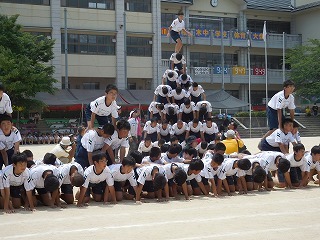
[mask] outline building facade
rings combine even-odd
[[[55,57],[51,64],[55,67],[55,77],[58,81],[56,88],[85,89],[104,89],[107,84],[114,83],[121,89],[154,89],[161,81],[162,74],[169,65],[169,58],[174,49],[174,42],[166,36],[168,27],[180,9],[184,12],[187,29],[193,33],[192,37],[183,36],[183,53],[187,60],[187,68],[194,81],[198,82],[206,89],[224,89],[233,95],[245,101],[248,101],[249,77],[249,68],[251,79],[251,95],[253,104],[264,104],[266,95],[265,90],[267,85],[269,96],[280,90],[284,78],[282,64],[284,50],[303,44],[309,38],[317,38],[320,33],[314,30],[319,18],[318,2],[309,0],[260,1],[256,0],[183,0],[74,0],[0,0],[0,14],[12,15],[19,14],[18,22],[23,25],[23,29],[34,34],[42,34],[55,40],[54,51]],[[265,67],[265,43],[261,36],[265,20],[267,24],[267,81]],[[247,61],[250,55],[250,69]]]

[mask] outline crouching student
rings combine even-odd
[[[33,188],[31,182],[29,169],[28,171],[27,166],[27,156],[22,153],[17,153],[12,155],[12,164],[4,168],[1,176],[0,182],[2,182],[3,190],[4,190],[1,194],[3,197],[4,212],[9,213],[13,213],[15,209],[21,208],[22,202],[25,202],[25,206],[32,211],[36,210],[33,204],[32,191]],[[11,197],[11,203],[9,202]]]
[[[109,167],[114,181],[114,185],[116,197],[117,202],[118,201],[122,201],[126,192],[127,186],[128,181],[136,193],[137,189],[137,182],[133,170],[136,164],[136,163],[133,157],[128,156],[123,158],[123,160],[121,164],[116,164],[112,165]],[[131,198],[127,193],[125,196],[126,199],[133,199],[133,195]]]
[[[138,151],[142,153],[143,156],[149,156],[151,148],[152,148],[152,142],[150,137],[148,136],[142,141],[141,141],[138,147]]]
[[[166,163],[179,162],[181,163],[184,162],[184,159],[178,156],[182,149],[181,145],[175,144],[171,144],[168,150],[162,157],[162,158]]]
[[[250,159],[249,159],[251,163],[251,168],[247,171],[246,172],[245,178],[247,187],[247,190],[250,191],[256,190],[261,191],[262,189],[262,184],[265,180],[268,181],[270,180],[270,176],[272,182],[272,178],[270,175],[269,178],[266,179],[267,175],[266,171],[261,166],[261,162],[260,164],[261,159],[259,158],[252,158]]]
[[[39,165],[33,166],[30,169],[30,173],[31,179],[33,186],[34,192],[33,190],[34,196],[33,200],[35,206],[38,199],[43,205],[48,206],[53,208],[56,207],[61,207],[59,196],[59,186],[60,184],[58,178],[59,172],[57,168],[52,165],[43,164]],[[35,195],[35,190],[37,191],[38,195]]]
[[[74,163],[65,164],[59,167],[58,169],[59,173],[58,177],[59,179],[61,192],[60,197],[63,200],[68,204],[73,204],[74,202],[74,198],[73,187],[79,187],[83,185],[84,181],[84,176],[83,178],[84,172],[82,166],[76,162],[72,162]]]
[[[183,169],[184,164],[182,163],[170,163],[172,164],[167,164],[162,167],[165,171],[167,179],[168,179],[169,193],[170,196],[173,197],[178,200],[179,199],[177,189],[177,187],[181,187],[184,194],[186,200],[189,200],[188,192],[186,183],[187,175],[185,171]]]
[[[109,190],[111,195],[111,199],[113,203],[116,203],[116,198],[115,194],[114,183],[110,170],[107,166],[107,157],[105,153],[98,152],[93,154],[92,159],[94,164],[90,166],[84,171],[84,175],[85,183],[80,187],[80,191],[79,198],[77,204],[78,207],[82,207],[86,204],[87,205],[90,199],[90,192],[92,192],[93,199],[97,202],[102,202],[107,203],[109,196]]]
[[[215,198],[216,197],[218,196],[217,190],[214,178],[216,176],[218,168],[222,163],[224,160],[224,156],[220,154],[213,154],[211,155],[207,154],[206,157],[201,160],[204,162],[204,166],[203,170],[201,170],[200,174],[202,181],[203,184],[207,191],[210,192],[210,187],[209,182],[210,180],[211,188],[211,192]],[[197,183],[195,183],[196,185],[193,188],[194,195],[200,195],[201,191]]]
[[[4,208],[3,203],[4,189],[2,179],[2,170],[0,170],[0,209],[3,209]]]
[[[319,184],[320,187],[320,180],[319,182],[320,176],[320,145],[315,145],[317,146],[312,147],[310,152],[306,152],[305,157],[306,162],[305,166],[304,171],[308,173],[308,176],[309,174],[307,185],[309,181],[313,181],[315,184]],[[318,179],[318,180],[315,181],[314,179],[314,175],[317,175]]]
[[[150,151],[150,155],[143,158],[142,160],[142,164],[149,164],[151,163],[163,165],[167,163],[161,156],[161,152],[160,148],[156,147],[152,147]]]
[[[195,194],[193,190],[193,188],[200,188],[199,194],[201,194],[201,192],[205,195],[207,196],[209,194],[202,181],[202,179],[200,173],[203,169],[204,168],[204,164],[201,159],[195,158],[194,160],[193,158],[188,166],[187,164],[183,167],[187,174],[187,180],[188,196],[193,195]]]
[[[144,197],[149,198],[153,198],[157,197],[158,201],[163,201],[162,198],[162,189],[164,189],[165,195],[165,200],[168,201],[169,199],[169,194],[168,181],[165,174],[165,170],[161,167],[160,166],[150,165],[151,166],[146,166],[139,168],[136,169],[137,175],[137,181],[138,185],[136,193],[136,202],[137,204],[141,204],[141,196],[142,190],[147,192],[147,195],[144,195]],[[132,194],[132,190],[131,188],[131,192]]]
[[[219,168],[217,175],[218,179],[217,188],[218,194],[221,195],[222,191],[222,182],[226,192],[227,192],[229,196],[233,196],[232,195],[236,190],[236,185],[237,185],[239,192],[239,194],[247,193],[247,187],[245,179],[245,171],[250,169],[251,167],[251,162],[247,159],[240,159],[228,158],[224,160],[222,164]]]

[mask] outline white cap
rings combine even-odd
[[[227,138],[235,138],[235,131],[233,130],[228,130],[225,134],[224,132],[224,136]]]
[[[67,136],[66,136],[62,138],[60,142],[60,145],[68,146],[72,145],[72,143],[69,137]]]

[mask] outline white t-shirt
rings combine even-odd
[[[251,158],[259,158],[260,165],[268,174],[268,171],[274,171],[278,169],[275,162],[275,159],[279,156],[283,158],[286,156],[283,153],[274,151],[262,151],[254,155],[246,156],[246,158],[248,158],[251,162]]]
[[[165,176],[166,178],[165,169],[164,171],[163,167],[156,165],[158,166],[152,165],[148,165],[150,166],[146,166],[139,168],[136,169],[137,173],[139,176],[137,180],[138,183],[142,185],[146,184],[145,183],[145,181],[152,181],[152,171],[154,167],[158,167],[159,169],[159,173]],[[168,180],[167,177],[166,180]]]
[[[179,76],[177,72],[173,70],[169,69],[168,69],[164,72],[163,77],[164,78],[169,80],[169,81],[178,83],[178,78]],[[171,77],[168,77],[168,74],[172,72],[173,73],[173,77],[169,78]]]
[[[178,115],[179,110],[179,106],[176,104],[172,104],[168,103],[164,105],[164,110],[162,111],[164,114],[168,114],[168,113],[170,107],[173,108],[175,116],[177,113]]]
[[[198,182],[201,182],[202,180],[201,175],[199,174],[195,174],[191,173],[193,174],[188,174],[189,164],[184,164],[182,168],[183,168],[183,170],[187,173],[187,177],[186,181],[190,181],[190,180],[194,179]]]
[[[82,166],[76,162],[71,163],[65,164],[59,167],[58,168],[59,174],[58,178],[60,183],[60,187],[63,184],[71,184],[70,175],[70,171],[73,166],[75,166],[76,167],[79,174],[83,176],[84,174],[84,172]]]
[[[154,92],[155,95],[159,95],[163,97],[167,97],[165,96],[171,97],[172,95],[172,88],[168,85],[158,85]],[[162,91],[162,87],[167,87],[168,91],[167,95],[166,93],[165,95]]]
[[[8,150],[13,148],[15,143],[18,142],[20,142],[22,140],[21,135],[18,129],[14,128],[16,129],[12,130],[9,136],[4,135],[4,134],[0,128],[0,150],[4,150],[2,149]]]
[[[172,95],[175,100],[180,100],[184,98],[189,98],[190,94],[189,92],[184,89],[183,88],[180,94],[177,94],[176,89],[175,89],[173,90],[172,91]]]
[[[180,112],[182,113],[189,114],[191,112],[195,111],[195,104],[192,100],[190,103],[190,105],[187,109],[187,107],[183,102],[180,106]]]
[[[166,164],[166,163],[162,157],[160,157],[160,159],[153,161],[150,159],[150,156],[147,156],[143,158],[141,163],[144,164],[148,163],[151,164],[149,163],[153,164],[157,164],[162,165]]]
[[[173,20],[172,24],[170,25],[172,30],[176,32],[180,32],[181,30],[185,29],[185,24],[184,20],[180,20],[182,21],[180,22],[179,18],[175,18],[177,19]]]
[[[151,134],[155,132],[159,132],[159,128],[158,124],[154,127],[151,126],[151,121],[147,121],[145,124],[143,131],[146,131],[147,134]]]
[[[167,124],[167,128],[165,129],[163,129],[162,124],[159,124],[159,131],[160,135],[164,136],[168,136],[166,135],[170,134],[171,126],[170,124]]]
[[[44,188],[44,180],[43,176],[42,176],[44,172],[49,170],[52,171],[54,176],[59,177],[59,173],[58,168],[52,165],[43,164],[41,165],[37,165],[31,168],[30,170],[30,174],[32,182],[33,188]],[[60,181],[59,182],[60,184]]]
[[[110,165],[109,168],[112,176],[114,180],[114,181],[118,182],[122,182],[128,180],[129,180],[131,186],[137,186],[137,183],[135,177],[133,169],[130,173],[124,174],[121,173],[121,168],[122,164],[112,164],[114,165]]]
[[[91,111],[97,115],[100,116],[108,116],[111,114],[112,117],[117,118],[118,118],[118,107],[116,101],[113,101],[108,107],[106,104],[106,98],[107,97],[104,96],[100,97],[90,103]]]
[[[295,161],[294,154],[295,153],[291,153],[286,155],[285,154],[286,160],[287,158],[290,162],[290,167],[298,167],[302,170],[306,168],[305,165],[306,164],[307,164],[306,160],[303,156],[302,159],[298,161],[296,159]]]
[[[145,146],[145,142],[144,140],[140,142],[138,148],[138,150],[140,153],[145,152],[150,152],[151,148],[153,147],[152,142],[149,147],[147,147]]]
[[[287,99],[286,99],[284,95],[284,90],[281,91],[277,93],[272,97],[268,103],[268,106],[275,110],[279,109],[283,109],[288,107],[288,109],[295,109],[294,98],[294,97],[291,93]]]
[[[201,107],[201,105],[205,103],[206,105],[207,112],[212,112],[212,107],[210,102],[206,101],[201,101],[197,102],[195,109],[197,111],[199,111]]]
[[[151,102],[148,108],[148,111],[154,113],[152,114],[156,114],[160,112],[158,108],[156,108],[156,105],[161,103],[157,102],[153,101],[154,102]]]
[[[162,158],[165,162],[170,163],[183,163],[184,159],[179,157],[180,156],[173,157],[175,158],[170,158],[166,152],[163,156],[162,154]]]
[[[139,123],[137,119],[135,118],[132,118],[128,119],[128,121],[130,125],[130,136],[132,136],[137,137],[138,129],[138,125]]]
[[[27,192],[28,191],[32,190],[33,188],[31,181],[29,169],[27,169],[19,175],[16,175],[14,172],[14,168],[13,164],[11,164],[3,169],[1,180],[4,188],[10,188],[10,186],[19,186],[23,185]]]
[[[270,135],[266,138],[266,140],[270,146],[275,147],[279,147],[279,143],[281,143],[285,145],[289,144],[290,142],[294,142],[294,139],[292,133],[290,132],[286,134],[279,129],[277,129]]]
[[[183,80],[181,76],[183,75],[180,75],[178,79],[177,83],[181,85],[182,84],[186,84],[188,82],[192,83],[193,81],[190,75],[187,75],[187,79],[185,80]]]
[[[316,169],[317,173],[318,172],[320,171],[320,163],[319,161],[315,161],[315,163],[312,159],[312,156],[310,152],[309,152],[307,153],[306,153],[304,157],[305,161],[305,163],[302,169],[301,170],[303,171],[310,172],[310,170]]]
[[[177,123],[173,124],[171,129],[171,133],[169,134],[174,135],[180,135],[184,133],[185,132],[190,130],[188,124],[184,122],[183,121],[183,126],[180,128],[178,128]]]
[[[114,134],[110,137],[105,139],[105,144],[109,145],[113,150],[117,149],[121,147],[129,148],[129,144],[128,137],[124,138],[119,138],[118,136],[118,132],[116,131],[114,131]]]
[[[219,166],[217,175],[219,179],[223,180],[224,179],[228,176],[232,176],[236,174],[238,177],[245,176],[245,171],[238,168],[233,168],[234,164],[235,161],[239,159],[231,158],[226,158],[223,162],[221,166]]]
[[[177,64],[182,63],[182,65],[185,65],[186,63],[185,57],[182,55],[182,57],[180,61],[178,59],[177,61],[176,54],[178,53],[173,53],[170,57],[170,61],[173,61],[174,64]]]
[[[0,114],[9,113],[11,114],[13,111],[12,109],[10,97],[5,93],[3,93],[3,95],[0,101]]]
[[[66,149],[62,148],[60,144],[58,144],[49,152],[55,155],[56,157],[60,159],[61,157],[61,160],[65,160],[62,158],[68,158],[69,154],[68,150],[66,150],[69,148],[70,151],[71,149],[69,146],[67,149]],[[66,163],[68,162],[63,162]]]
[[[96,130],[90,130],[84,134],[81,140],[81,143],[83,147],[88,151],[86,152],[93,152],[97,150],[101,150],[103,148],[106,139],[103,137],[99,136]]]
[[[201,176],[207,179],[214,179],[214,176],[217,175],[218,169],[214,170],[211,165],[211,161],[208,161],[204,163],[204,168],[201,170],[200,175]]]
[[[175,166],[179,167],[183,169],[184,165],[183,163],[170,163],[172,164],[167,164],[162,167],[164,168],[166,175],[167,179],[172,179],[174,177],[174,173],[172,171],[172,167]]]
[[[197,90],[194,90],[192,85],[191,87],[190,85],[189,89],[190,95],[195,96],[193,97],[198,97],[203,93],[205,92],[202,86],[200,85],[198,85]]]
[[[202,123],[200,121],[195,128],[193,125],[193,123],[191,120],[188,124],[189,130],[195,133],[200,132],[201,130],[201,132],[203,131],[202,127]]]
[[[203,123],[202,126],[202,128],[203,132],[208,134],[211,135],[215,133],[218,133],[219,131],[217,124],[214,122],[212,122],[212,126],[210,127],[208,127],[207,123]]]
[[[88,188],[90,182],[91,183],[96,184],[101,182],[106,181],[107,185],[109,186],[113,186],[114,185],[114,181],[112,176],[111,173],[110,169],[106,166],[103,171],[99,174],[96,174],[94,165],[90,165],[84,172],[84,177],[85,181],[83,185],[82,186],[86,188]]]

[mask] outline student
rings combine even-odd
[[[11,118],[13,110],[12,109],[10,97],[4,92],[5,90],[4,86],[1,83],[0,85],[0,114],[5,114],[10,116]]]
[[[266,181],[267,174],[266,172],[261,165],[261,159],[259,158],[250,158],[251,166],[251,168],[247,171],[246,172],[245,179],[248,191],[256,190],[261,191],[262,189],[261,187],[263,182]],[[273,182],[271,177],[272,185],[270,185],[270,188],[273,188]],[[270,181],[268,177],[267,179],[268,183]]]
[[[32,151],[28,149],[25,150],[21,153],[24,153],[27,157],[27,162],[33,161],[34,160]]]
[[[173,70],[177,69],[178,75],[186,73],[186,61],[184,56],[180,53],[174,53],[170,56],[171,68]]]
[[[309,176],[306,171],[303,170],[307,167],[304,165],[308,163],[304,157],[305,152],[305,148],[303,144],[296,144],[293,148],[293,153],[286,155],[286,159],[290,161],[290,168],[288,172],[283,173],[279,171],[278,173],[279,187],[299,188],[299,187],[306,186],[308,181]],[[303,174],[303,179],[302,177]]]
[[[301,143],[301,139],[299,129],[299,125],[298,123],[294,121],[293,124],[293,128],[291,132],[295,141],[295,143]]]
[[[126,188],[125,190],[127,180],[136,193],[137,189],[137,182],[133,170],[136,164],[136,163],[133,157],[128,156],[123,158],[123,160],[121,164],[114,164],[109,167],[112,176],[114,181],[114,187],[117,201],[122,201],[123,197],[126,192]],[[128,199],[129,194],[128,196],[128,194],[124,196]],[[133,198],[129,197],[132,201]]]
[[[178,79],[177,84],[178,82],[178,86],[179,86],[184,90],[188,91],[189,88],[193,82],[193,81],[190,75],[186,74],[181,74]]]
[[[193,147],[189,145],[188,145],[184,147],[182,151],[182,156],[184,160],[182,161],[185,163],[190,163],[191,160],[198,157],[198,155],[197,150]]]
[[[196,149],[198,154],[199,158],[202,158],[204,154],[207,150],[209,144],[205,141],[201,141],[197,146],[195,149]]]
[[[22,153],[17,153],[12,155],[12,164],[4,168],[1,177],[0,181],[2,182],[4,190],[4,196],[3,194],[4,202],[4,211],[7,213],[13,213],[15,208],[16,209],[20,208],[22,204],[23,197],[25,201],[25,205],[32,211],[36,210],[33,204],[32,191],[33,188],[30,182],[30,173],[27,167],[27,156]],[[23,191],[25,191],[26,197],[21,195]],[[12,206],[10,203],[10,197],[11,198]]]
[[[151,166],[146,166],[139,168],[136,169],[137,175],[137,181],[138,185],[136,193],[136,202],[137,204],[141,204],[141,196],[142,190],[148,193],[144,196],[148,198],[153,198],[157,197],[157,201],[162,201],[162,189],[164,189],[165,193],[165,201],[169,201],[169,196],[168,179],[166,178],[165,171],[162,167],[153,165],[149,165]]]
[[[44,159],[35,161],[36,163],[36,165],[46,164],[51,165],[58,167],[64,164],[58,159],[57,158],[53,153],[46,153],[43,158]]]
[[[63,200],[68,204],[73,204],[74,202],[74,198],[73,187],[79,187],[83,185],[85,180],[84,179],[84,172],[82,166],[76,162],[65,164],[64,164],[58,168],[59,173],[58,178],[59,179],[61,192],[60,197]]]
[[[314,103],[313,108],[312,106],[313,115],[316,116],[318,115],[318,108],[317,103]]]
[[[156,118],[158,122],[159,121],[161,120],[164,119],[163,115],[164,105],[163,103],[159,103],[159,102],[152,101],[149,106],[148,109],[150,115],[150,119]]]
[[[200,119],[194,118],[193,120],[188,123],[188,125],[189,131],[187,132],[186,137],[187,139],[190,136],[195,136],[197,138],[203,138],[203,134],[202,123],[198,120]]]
[[[210,189],[211,184],[211,192],[215,198],[216,197],[218,196],[216,185],[214,179],[217,174],[219,166],[223,163],[224,159],[224,156],[220,154],[214,154],[209,158],[201,158],[204,163],[204,167],[202,171],[200,173],[201,179],[202,177],[202,182],[209,193]],[[194,186],[193,189],[195,195],[199,195],[201,193],[199,187]],[[210,180],[210,186],[209,182]]]
[[[274,151],[281,152],[285,154],[289,153],[289,143],[295,144],[292,133],[291,134],[293,127],[293,122],[291,119],[287,118],[282,121],[282,127],[272,132],[272,134],[262,140],[261,146],[261,150],[264,151]]]
[[[183,19],[184,15],[185,14],[181,11],[179,11],[177,15],[178,15],[178,18],[174,20],[170,26],[169,25],[167,37],[171,36],[172,39],[176,42],[175,49],[175,53],[179,53],[183,45],[182,42],[180,35],[180,33],[181,31],[189,36],[192,36],[192,34],[185,29],[185,23]]]
[[[107,158],[106,154],[101,152],[98,152],[92,155],[93,165],[89,166],[84,172],[84,176],[85,182],[80,188],[80,192],[79,197],[77,204],[78,207],[82,207],[89,202],[90,198],[90,193],[92,190],[92,195],[93,199],[97,202],[102,202],[107,203],[109,198],[109,191],[110,191],[112,203],[116,203],[116,199],[113,178],[110,170],[107,166]]]
[[[178,105],[180,107],[183,102],[184,104],[185,99],[189,99],[190,95],[191,94],[187,91],[189,90],[182,89],[179,85],[176,89],[172,90],[172,103],[174,103]]]
[[[138,126],[140,123],[139,119],[138,118],[140,115],[140,111],[139,109],[135,109],[130,112],[128,121],[130,124],[129,144],[130,146],[129,151],[137,150],[138,148],[138,141],[139,143],[138,136]]]
[[[165,142],[169,142],[170,140],[170,136],[171,126],[168,122],[167,120],[163,120],[162,123],[159,124],[158,141],[161,141],[159,140],[164,139]]]
[[[173,197],[178,200],[179,199],[177,189],[177,187],[181,187],[184,194],[186,200],[189,200],[189,196],[188,194],[186,181],[187,179],[187,174],[183,169],[184,164],[182,163],[170,163],[172,164],[167,164],[163,166],[164,171],[165,169],[166,176],[168,180],[169,191],[169,195]]]
[[[153,101],[157,101],[157,102],[165,104],[167,103],[171,103],[170,98],[171,100],[172,94],[172,88],[168,85],[158,85],[154,92],[154,96]]]
[[[173,103],[171,104],[166,104],[165,103],[163,112],[164,116],[164,120],[166,120],[171,124],[176,123],[178,118],[179,108],[179,106],[177,104]]]
[[[204,92],[205,92],[202,86],[197,83],[198,82],[193,82],[189,89],[191,100],[192,101],[196,104],[200,101],[206,101],[206,96]]]
[[[105,96],[100,97],[90,103],[87,107],[85,113],[87,121],[87,130],[93,129],[95,119],[97,119],[99,125],[102,126],[107,123],[112,123],[116,128],[116,120],[118,117],[118,110],[116,100],[118,92],[118,88],[114,85],[112,84],[108,84],[105,90]]]
[[[37,190],[38,197],[33,199],[35,205],[37,204],[37,200],[41,202],[46,206],[53,208],[57,207],[61,207],[59,196],[59,185],[60,185],[58,177],[59,173],[58,169],[53,165],[41,164],[42,165],[37,165],[30,168],[30,172],[31,182],[33,186],[33,189]]]
[[[314,181],[315,184],[319,184],[320,187],[320,180],[319,182],[320,176],[320,145],[315,145],[317,146],[312,147],[310,152],[309,152],[304,156],[306,160],[305,168],[303,170],[309,174],[309,179],[310,181]],[[317,174],[318,180],[316,181],[315,182],[313,177],[316,173]]]
[[[205,142],[209,143],[215,140],[216,134],[219,133],[219,130],[217,125],[214,121],[213,123],[213,119],[211,117],[206,119],[205,123],[202,124],[203,136],[202,141],[207,141]]]
[[[251,162],[247,159],[240,159],[228,158],[224,160],[222,164],[219,168],[217,175],[218,179],[217,188],[218,194],[221,195],[222,191],[222,182],[223,184],[225,189],[229,196],[232,196],[232,193],[236,191],[236,189],[235,185],[237,184],[239,189],[239,194],[245,193],[246,195],[247,191],[247,188],[244,176],[245,176],[245,171],[250,169],[251,167]],[[238,179],[234,178],[237,177]]]
[[[116,125],[116,129],[111,137],[105,139],[105,144],[102,149],[102,152],[106,152],[108,161],[107,164],[108,166],[116,163],[115,160],[115,154],[116,150],[120,150],[119,153],[119,158],[120,162],[122,161],[125,156],[126,152],[126,148],[130,147],[129,146],[128,135],[130,131],[130,125],[128,121],[124,119],[120,119],[117,123]]]
[[[205,195],[207,196],[209,194],[207,190],[202,182],[202,179],[200,173],[203,169],[204,168],[204,164],[201,159],[195,158],[194,160],[193,158],[189,165],[186,164],[183,168],[186,173],[187,173],[187,183],[188,195],[190,196],[194,194],[193,189],[199,187],[201,191],[199,194],[201,194],[201,192]]]
[[[156,147],[152,147],[150,151],[150,155],[143,158],[142,160],[142,164],[148,164],[152,163],[162,165],[167,164],[167,163],[161,156],[161,152],[160,148]]]
[[[143,129],[143,133],[144,139],[148,136],[150,137],[152,142],[158,141],[157,140],[159,131],[159,127],[156,118],[152,118],[152,119],[146,122],[144,127]]]
[[[3,114],[1,115],[0,116],[0,148],[1,152],[0,157],[0,171],[2,168],[3,164],[6,166],[12,164],[12,159],[11,159],[13,154],[19,152],[20,143],[21,139],[21,135],[18,129],[17,128],[13,128],[12,119],[9,115]]]
[[[75,161],[79,163],[82,167],[84,169],[85,169],[91,165],[93,165],[93,162],[92,157],[93,153],[101,150],[105,144],[105,140],[113,135],[115,131],[114,126],[110,123],[106,123],[103,127],[99,127],[96,129],[92,129],[86,132],[82,138],[81,141],[81,145],[77,154],[75,157]]]
[[[270,135],[277,129],[281,129],[283,125],[282,122],[284,117],[283,116],[283,111],[287,106],[290,111],[290,117],[293,122],[294,118],[294,113],[295,109],[294,98],[293,93],[295,89],[294,81],[293,83],[291,80],[286,80],[283,84],[283,90],[277,93],[272,97],[268,103],[267,114],[268,121],[269,125],[269,130],[263,137],[263,139]]]
[[[62,138],[59,144],[56,145],[50,152],[54,154],[62,163],[67,164],[65,163],[70,163],[73,159],[76,149],[76,144],[73,138],[73,135],[69,135]]]
[[[136,150],[129,153],[130,158],[131,157],[135,160],[136,164],[136,167],[142,163],[143,156],[142,155],[138,150]]]
[[[185,99],[184,104],[183,102],[180,106],[179,115],[179,119],[186,123],[191,121],[192,119],[196,118],[195,106],[194,102],[191,102],[190,99]]]
[[[202,121],[208,118],[211,118],[212,116],[212,107],[210,102],[206,101],[198,101],[196,104],[195,108],[196,116],[200,121]]]
[[[178,74],[175,70],[167,69],[164,73],[162,77],[162,85],[169,85],[173,90],[177,88],[177,84],[179,75]]]
[[[142,156],[149,156],[151,150],[153,146],[152,145],[151,139],[148,135],[145,139],[140,142],[138,149],[138,151],[142,153]]]
[[[170,134],[177,137],[180,143],[181,143],[185,140],[187,131],[189,131],[189,129],[188,124],[182,121],[183,120],[178,120],[177,123],[173,124],[171,128],[171,132]]]
[[[182,150],[182,149],[181,145],[177,144],[171,144],[168,150],[162,157],[163,161],[167,162],[165,163],[180,162],[180,163],[184,162],[184,159],[179,157],[179,155]]]

